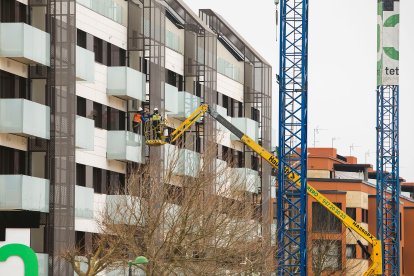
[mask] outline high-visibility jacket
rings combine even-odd
[[[160,121],[161,119],[161,115],[154,113],[151,118],[153,122],[154,121]]]
[[[133,122],[137,123],[141,123],[142,119],[142,115],[138,113],[135,113],[133,117]]]

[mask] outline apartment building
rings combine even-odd
[[[162,161],[166,148],[174,145],[151,148],[145,145],[145,137],[132,131],[132,114],[140,107],[152,110],[157,106],[161,114],[169,117],[169,132],[176,127],[201,103],[213,105],[219,113],[266,148],[270,148],[271,134],[271,68],[268,62],[219,15],[211,10],[201,10],[198,16],[182,0],[1,0],[0,8],[0,246],[12,243],[21,243],[29,246],[37,253],[40,275],[70,275],[74,272],[59,256],[61,251],[71,245],[90,242],[93,234],[98,232],[94,219],[125,183],[130,168],[153,159]],[[207,146],[213,144],[217,149],[217,164],[222,164],[232,156],[231,168],[253,182],[245,190],[261,207],[263,217],[270,217],[270,167],[226,130],[207,116],[186,135],[182,158],[183,167],[194,166]],[[24,268],[16,258],[0,264],[0,275],[19,275]],[[261,228],[263,235],[270,235],[270,226],[264,221]],[[194,177],[193,171],[182,169],[178,174],[184,177]]]
[[[359,164],[357,158],[350,156],[340,156],[335,148],[308,148],[308,183],[314,187],[331,201],[338,206],[369,232],[376,235],[376,174],[371,164]],[[370,250],[367,242],[341,225],[343,224],[312,198],[308,196],[308,259],[309,275],[320,275],[321,270],[330,275],[359,275],[369,267],[369,257],[357,243],[357,238],[361,241],[364,247]],[[413,253],[414,239],[410,234],[413,230],[414,220],[413,214],[414,202],[412,195],[412,183],[406,183],[401,179],[402,192],[400,202],[400,217],[401,275],[414,275],[414,268],[410,257]]]

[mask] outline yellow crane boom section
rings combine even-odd
[[[381,241],[379,240],[329,200],[309,184],[307,184],[307,193],[311,196],[335,216],[349,229],[357,233],[372,246],[371,260],[372,262],[368,269],[364,274],[365,276],[372,275],[382,275],[382,248]],[[211,108],[208,104],[202,104],[198,109],[191,114],[170,136],[170,142],[174,142],[192,125],[206,113],[208,113],[231,132],[235,135],[247,146],[257,153],[275,169],[279,168],[279,159],[261,146],[248,136],[240,131],[240,130]],[[300,177],[293,171],[292,171],[287,167],[285,167],[285,174],[289,180],[295,183],[300,187]]]

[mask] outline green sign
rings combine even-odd
[[[24,276],[38,276],[39,271],[38,266],[38,261],[37,256],[33,250],[29,247],[25,245],[21,244],[9,244],[0,248],[0,262],[5,262],[10,257],[14,256],[19,257],[23,261],[24,267]]]
[[[399,85],[399,24],[400,20],[399,7],[399,0],[378,0],[378,11],[377,40],[377,85]]]

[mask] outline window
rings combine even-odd
[[[366,209],[361,209],[362,211],[362,222],[364,223],[368,223],[368,210]]]
[[[77,96],[77,115],[79,116],[86,117],[86,99],[81,97]]]
[[[86,185],[86,174],[85,165],[80,164],[76,164],[76,185],[77,185],[85,187]]]
[[[95,61],[101,63],[103,63],[103,41],[100,39],[96,37],[94,37],[94,45]]]
[[[87,45],[87,36],[86,32],[85,32],[81,30],[77,29],[77,44],[78,46],[86,49]]]
[[[259,162],[260,162],[258,157],[253,155],[251,157],[251,168],[254,170],[258,171],[259,169]]]
[[[97,193],[101,194],[105,192],[104,191],[103,187],[106,183],[106,174],[104,174],[104,171],[98,168],[93,168],[93,184],[94,192]]]
[[[112,108],[108,107],[108,115],[109,113],[108,120],[107,129],[110,130],[125,130],[125,112]]]
[[[322,274],[323,271],[330,270],[337,270],[341,269],[342,263],[341,256],[342,258],[341,249],[341,241],[337,240],[314,240],[312,246],[312,267],[315,274]]]
[[[85,253],[86,242],[85,241],[85,232],[75,231],[75,235],[76,245],[78,247],[80,255],[84,255]]]
[[[252,114],[252,118],[251,119],[257,122],[260,122],[260,111],[257,109],[253,107],[251,109]]]
[[[28,166],[29,168],[28,159],[28,153],[23,151],[18,150],[0,146],[0,174],[28,174]]]
[[[367,254],[368,250],[368,246],[367,245],[363,245],[363,246],[365,249],[366,250],[362,250],[362,258],[364,259],[368,259],[371,257],[369,256],[371,255]]]
[[[319,232],[340,233],[342,229],[342,225],[340,220],[337,218],[318,202],[313,202],[312,205],[312,231],[317,232]],[[341,209],[342,207],[340,203],[334,203],[337,207]]]
[[[354,244],[352,245],[346,245],[346,258],[349,259],[355,259],[356,257],[356,245]]]
[[[93,102],[93,118],[95,122],[95,127],[100,128],[104,128],[103,123],[103,107],[101,104]]]
[[[28,19],[27,14],[27,5],[25,5],[21,3],[14,0],[1,0],[0,3],[0,21],[3,22],[20,22],[27,23]]]
[[[346,214],[354,220],[356,220],[356,208],[346,208]]]

